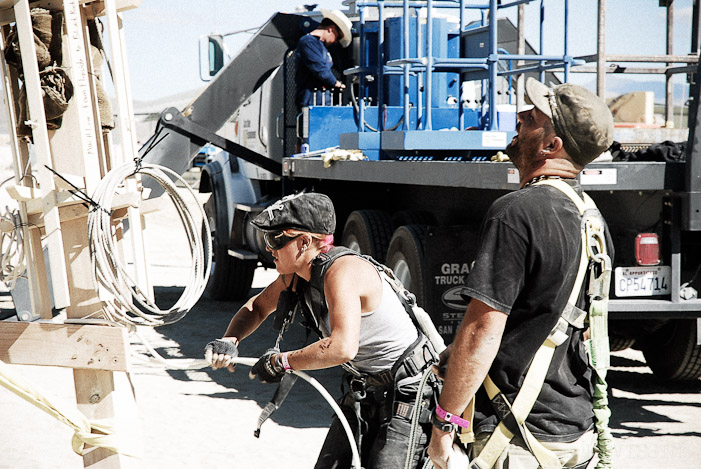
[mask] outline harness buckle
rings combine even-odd
[[[361,377],[353,376],[349,383],[350,390],[353,395],[355,400],[359,401],[365,399],[367,395],[367,387],[365,379]]]

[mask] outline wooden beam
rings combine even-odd
[[[84,369],[115,371],[128,371],[128,344],[126,332],[124,328],[97,325],[55,324],[43,323],[1,322],[0,327],[0,360],[14,364],[56,366]]]

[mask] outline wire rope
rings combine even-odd
[[[355,438],[349,423],[342,410],[324,386],[313,377],[303,371],[295,370],[290,370],[290,372],[308,382],[323,397],[333,410],[342,425],[351,448],[352,458],[352,469],[362,469],[358,450]],[[162,357],[148,342],[144,337],[137,332],[135,335],[147,349],[149,353],[153,356],[153,360],[149,360],[151,363],[165,366],[170,369],[189,370],[193,370],[205,368],[209,366],[206,360],[202,359],[167,359]],[[251,367],[255,365],[258,360],[257,358],[243,357],[232,357],[232,363],[239,364]]]
[[[13,209],[6,205],[4,213],[0,215],[0,280],[4,282],[9,290],[14,289],[16,283],[26,272],[25,254],[23,240],[23,226],[18,208]],[[0,182],[0,187],[14,180],[14,176]]]
[[[207,284],[211,267],[211,240],[208,236],[203,240],[201,233],[209,233],[208,221],[201,204],[196,203],[200,217],[196,220],[173,180],[182,182],[189,195],[197,202],[196,196],[186,181],[173,171],[163,166],[151,164],[143,165],[137,163],[136,169],[132,163],[111,170],[100,182],[92,199],[97,204],[88,215],[88,233],[94,279],[100,290],[100,295],[106,306],[104,312],[108,319],[124,325],[137,325],[160,326],[174,323],[184,317],[200,298]],[[192,267],[184,290],[176,303],[170,308],[162,310],[140,289],[125,265],[116,254],[115,233],[110,209],[115,195],[125,191],[125,181],[138,173],[152,178],[162,186],[174,205],[185,230],[192,258]],[[200,218],[205,225],[203,230],[198,222]]]

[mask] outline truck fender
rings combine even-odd
[[[246,204],[254,204],[257,199],[257,183],[247,178],[240,172],[231,173],[229,163],[218,160],[212,160],[203,167],[200,182],[200,193],[212,192],[212,196],[205,205],[205,211],[210,220],[216,217],[215,221],[217,228],[217,241],[226,245],[229,241],[235,206],[239,203]]]

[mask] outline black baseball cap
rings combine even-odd
[[[302,193],[286,196],[269,206],[254,218],[251,223],[256,229],[267,232],[281,231],[287,229],[296,229],[312,233],[333,234],[336,227],[335,209],[330,198],[323,193]]]

